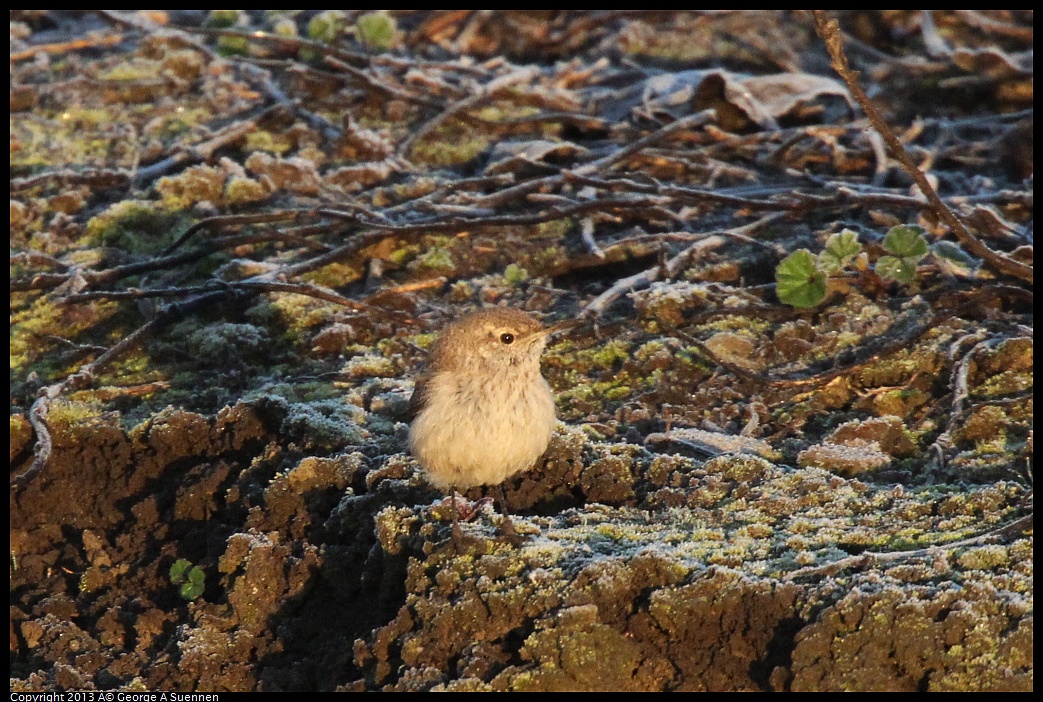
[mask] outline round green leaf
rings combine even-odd
[[[819,255],[818,260],[820,268],[828,273],[834,273],[838,272],[848,265],[852,259],[862,251],[862,246],[858,241],[857,233],[848,229],[830,236],[823,251]]]
[[[909,258],[899,258],[891,256],[883,256],[877,262],[875,268],[876,273],[882,278],[887,279],[893,279],[903,283],[908,283],[912,282],[916,274],[916,267],[914,262]]]
[[[826,295],[826,274],[818,267],[816,257],[805,248],[792,253],[777,266],[776,273],[776,294],[782,302],[799,308],[808,308],[816,306],[824,300]]]
[[[199,597],[202,593],[204,588],[201,583],[197,583],[187,582],[181,586],[179,595],[185,600],[190,601]]]
[[[921,227],[914,225],[899,225],[890,229],[883,239],[882,247],[894,256],[900,258],[911,258],[913,265],[926,255],[928,251],[928,246],[924,235],[925,231]]]
[[[185,559],[179,559],[170,567],[169,576],[171,583],[176,585],[185,581],[186,573],[193,565]]]

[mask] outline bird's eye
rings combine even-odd
[[[514,335],[509,333],[503,333],[500,337],[501,342],[506,345],[513,343],[514,339]]]

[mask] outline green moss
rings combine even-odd
[[[290,151],[294,145],[292,140],[284,134],[259,129],[251,132],[247,135],[244,149],[249,152],[256,151],[264,151],[278,155],[282,155]]]
[[[172,212],[156,201],[124,200],[113,205],[89,221],[86,228],[86,245],[115,247],[136,254],[148,254],[155,253],[172,243],[187,228],[188,218],[184,213]]]
[[[755,340],[766,338],[772,326],[772,322],[768,320],[760,320],[745,316],[734,316],[730,315],[715,320],[707,324],[696,327],[701,332],[734,332]]]
[[[315,271],[309,272],[302,277],[305,281],[335,289],[363,279],[363,272],[358,266],[347,263],[332,263]]]
[[[364,355],[352,358],[346,363],[344,371],[350,378],[394,377],[400,372],[393,360],[380,356]]]
[[[1033,386],[1033,371],[1014,370],[999,373],[987,379],[978,386],[978,391],[985,396],[999,396],[1024,392]]]
[[[225,202],[231,205],[240,205],[261,201],[269,197],[269,191],[262,183],[246,177],[234,176],[228,182],[225,187],[223,198]]]
[[[624,361],[629,358],[629,348],[628,343],[620,340],[613,340],[594,350],[590,357],[590,359],[594,366],[604,369],[610,369],[614,367],[617,362]]]
[[[418,256],[409,264],[409,268],[418,272],[443,273],[451,273],[457,270],[457,265],[454,261],[452,255],[448,249],[438,246],[434,246]]]
[[[88,305],[74,306],[56,304],[51,297],[41,297],[25,308],[13,313],[10,318],[9,355],[12,371],[24,371],[29,365],[40,360],[51,350],[61,343],[58,339],[72,340],[106,320],[115,316],[121,310],[118,303],[106,301],[96,301]]]
[[[1001,432],[987,439],[976,441],[973,452],[979,456],[1002,455],[1006,455],[1007,451],[1007,437],[1005,432]]]
[[[126,117],[115,108],[85,108],[72,106],[48,119],[13,119],[10,124],[12,143],[10,166],[25,169],[60,166],[65,168],[71,163],[84,167],[130,167],[135,157],[132,145],[112,128],[112,124],[119,124]]]
[[[470,162],[490,146],[490,137],[475,131],[460,123],[454,122],[441,126],[425,138],[414,144],[410,155],[411,160],[418,164],[440,167],[455,166]]]
[[[63,112],[61,116],[64,122],[69,125],[76,128],[96,128],[102,125],[110,123],[113,118],[113,114],[111,110],[100,108],[90,108],[75,106],[69,106]]]
[[[386,51],[394,47],[398,40],[397,24],[394,18],[382,12],[370,12],[360,16],[355,27],[356,35],[360,42],[369,49],[375,51]]]
[[[217,40],[218,53],[222,56],[247,56],[250,52],[250,41],[247,37],[233,36],[220,36]]]
[[[337,305],[306,296],[286,294],[270,295],[270,303],[265,306],[256,306],[249,311],[249,321],[265,326],[276,324],[285,329],[284,338],[292,343],[310,343],[312,336],[311,329],[327,323],[341,307]],[[265,323],[265,319],[271,320]]]
[[[307,30],[308,36],[312,40],[326,43],[333,43],[342,33],[347,25],[347,15],[341,10],[328,10],[320,13],[310,19]]]
[[[431,346],[438,335],[435,333],[427,333],[423,334],[417,334],[405,339],[406,343],[411,343],[423,349],[427,349]]]
[[[213,115],[207,108],[186,108],[170,114],[158,116],[150,123],[146,131],[148,135],[161,140],[170,140],[189,131],[197,125],[204,123],[212,119]]]
[[[520,285],[529,279],[529,273],[523,268],[514,263],[510,263],[504,270],[504,277],[507,283],[513,286],[518,286]]]
[[[566,236],[574,227],[576,222],[574,218],[568,217],[566,218],[551,220],[536,225],[536,233],[538,237],[543,238],[560,239]],[[549,247],[550,250],[558,251],[555,247]]]
[[[535,270],[540,271],[552,270],[563,265],[568,259],[568,252],[562,247],[551,245],[531,255],[530,258],[531,265]]]
[[[659,356],[664,353],[672,354],[673,352],[670,346],[661,340],[656,339],[645,343],[638,348],[634,353],[634,359],[643,363]]]
[[[629,342],[622,340],[611,340],[599,346],[580,350],[576,350],[574,345],[569,342],[564,341],[554,344],[544,355],[549,365],[565,369],[586,375],[594,371],[615,370],[619,362],[625,361],[630,357],[629,348]]]
[[[709,473],[717,475],[725,479],[749,485],[760,483],[775,472],[773,464],[769,461],[762,458],[749,455],[729,455],[717,456],[704,463],[704,469]]]
[[[157,78],[161,75],[162,63],[157,61],[140,58],[134,58],[123,61],[108,69],[100,71],[97,76],[99,80],[108,81],[132,81]]]
[[[228,28],[237,25],[241,20],[240,10],[213,10],[208,12],[207,18],[204,21],[204,26],[211,28]]]
[[[227,175],[223,169],[202,165],[189,168],[175,176],[159,178],[155,187],[162,197],[163,206],[170,211],[184,210],[200,202],[222,203]]]
[[[604,396],[607,400],[612,401],[622,400],[630,396],[632,389],[627,386],[621,386],[612,388],[605,391]]]
[[[577,380],[575,384],[567,389],[557,393],[557,402],[562,411],[562,418],[567,420],[576,419],[585,415],[605,411],[604,403],[624,400],[634,391],[628,383],[629,379],[625,373],[621,373],[619,378],[611,381],[588,383]]]
[[[137,353],[117,359],[108,365],[107,370],[99,379],[103,382],[120,382],[124,384],[135,382],[143,382],[147,380],[146,376],[152,368],[153,361],[147,354]]]
[[[96,403],[58,399],[50,403],[47,418],[48,424],[55,429],[67,429],[96,422],[108,414],[100,404]]]
[[[934,351],[920,347],[902,351],[863,368],[857,374],[857,383],[863,387],[874,387],[903,385],[913,376],[938,367],[938,356]]]
[[[890,390],[875,394],[873,398],[874,412],[880,416],[891,415],[906,418],[916,410],[929,402],[932,398],[925,392],[915,388],[901,388],[894,390]]]
[[[978,547],[961,554],[959,560],[961,565],[979,571],[990,571],[999,566],[1008,565],[1011,561],[1011,553],[1001,544],[991,544],[991,546]]]

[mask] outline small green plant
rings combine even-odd
[[[843,268],[847,267],[862,250],[862,246],[855,232],[846,229],[830,236],[823,251],[818,255],[818,265],[828,274],[839,273]]]
[[[802,308],[814,307],[825,298],[827,287],[826,282],[827,274],[819,267],[816,257],[806,249],[800,249],[787,256],[776,269],[776,293],[780,300],[795,307]]]
[[[245,27],[248,20],[241,10],[211,10],[204,22],[204,27],[218,29],[233,29]],[[223,56],[249,55],[249,40],[243,37],[235,36],[219,36],[217,40],[218,52]]]
[[[529,279],[529,275],[526,269],[519,266],[515,263],[512,263],[507,265],[504,271],[504,277],[507,283],[513,286],[519,286]]]
[[[846,229],[829,237],[823,250],[817,256],[807,249],[801,249],[790,254],[776,267],[776,292],[781,302],[800,308],[814,307],[824,301],[829,288],[829,276],[835,275],[852,266],[864,271],[866,266],[863,248],[855,232]],[[922,228],[914,225],[900,225],[888,230],[881,245],[888,254],[879,258],[873,270],[883,280],[891,279],[907,284],[915,279],[917,265],[930,251]]]
[[[876,263],[876,273],[885,279],[891,278],[907,284],[915,278],[916,270],[916,265],[928,252],[928,246],[924,236],[924,230],[918,226],[900,225],[890,229],[883,240],[882,247],[892,255],[881,257]]]
[[[307,31],[308,38],[323,43],[333,43],[342,33],[346,25],[347,20],[345,15],[342,11],[334,10],[326,10],[312,17],[308,24]]]
[[[179,559],[170,567],[169,576],[172,584],[179,587],[179,593],[182,598],[188,601],[192,601],[201,595],[205,587],[205,574],[198,566],[194,566],[187,559]]]
[[[209,28],[229,28],[241,23],[243,19],[240,10],[210,10],[204,22],[203,26]]]
[[[390,49],[395,45],[397,38],[397,24],[394,18],[381,12],[370,12],[359,17],[356,26],[356,34],[360,42],[370,50],[383,51]]]

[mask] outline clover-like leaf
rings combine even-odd
[[[172,584],[179,587],[179,594],[184,599],[190,601],[199,597],[205,589],[205,572],[197,566],[193,566],[189,560],[179,558],[171,567],[169,573],[170,580]]]
[[[916,276],[916,265],[928,252],[928,247],[922,227],[914,225],[899,225],[891,228],[885,236],[881,246],[892,255],[881,257],[877,262],[875,269],[878,275],[885,279],[893,279],[903,283],[911,283]]]
[[[882,278],[887,279],[893,279],[906,284],[912,282],[915,277],[916,271],[916,267],[915,263],[910,263],[910,258],[900,258],[892,256],[884,256],[877,260],[875,268],[876,273]]]
[[[188,579],[180,588],[180,596],[184,599],[190,601],[195,599],[201,595],[205,588],[205,574],[197,565],[188,571]]]
[[[818,256],[819,267],[827,273],[837,273],[849,264],[862,250],[862,246],[858,239],[857,233],[849,229],[845,229],[830,236],[826,243],[825,248]]]
[[[808,308],[816,306],[824,300],[826,295],[826,273],[818,266],[816,256],[806,249],[801,249],[788,255],[776,268],[776,294],[782,302],[800,308]]]
[[[192,567],[192,563],[185,559],[178,559],[171,567],[169,573],[169,577],[172,584],[177,585],[185,582],[187,576],[186,575]]]
[[[914,225],[899,225],[891,228],[885,236],[881,246],[896,258],[913,259],[911,263],[914,265],[928,253],[928,246],[924,235],[925,231],[921,227]]]

